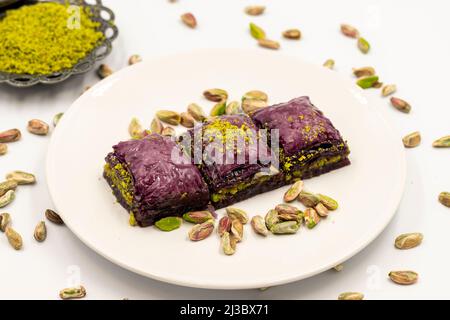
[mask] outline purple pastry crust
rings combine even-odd
[[[322,112],[311,103],[309,97],[299,97],[288,102],[275,105],[261,110],[252,115],[252,119],[258,128],[273,129],[279,129],[280,144],[286,156],[293,156],[299,153],[299,151],[309,149],[325,143],[337,144],[343,142],[343,140],[339,132],[333,125],[329,119],[324,116]]]
[[[312,165],[318,161],[338,156],[342,157],[339,161],[325,165],[327,167],[336,168],[350,164],[348,157],[350,152],[346,143],[343,139],[340,133],[333,125],[329,119],[324,116],[322,112],[311,103],[309,97],[299,97],[288,102],[275,105],[258,111],[252,115],[252,119],[258,128],[271,130],[278,129],[280,142],[280,161],[282,169],[286,172],[288,177],[291,172],[302,172],[301,176],[295,178],[303,178],[308,177],[312,174],[316,177],[321,169],[313,169],[309,170],[308,166]]]
[[[234,151],[234,160],[231,164],[226,163],[225,155],[223,155],[221,164],[213,163],[206,163],[206,161],[199,165],[200,170],[212,194],[222,189],[232,187],[240,183],[252,180],[256,173],[260,172],[269,166],[264,165],[259,162],[253,163],[249,160],[249,153],[258,154],[258,141],[256,137],[253,141],[245,144],[245,159],[245,163],[238,164],[236,160],[238,156],[235,148]],[[248,116],[244,115],[225,115],[213,119],[198,126],[194,129],[190,129],[189,133],[193,138],[195,131],[197,137],[201,137],[202,150],[211,145],[210,136],[218,136],[213,132],[208,134],[208,130],[211,130],[211,125],[216,121],[227,122],[239,128],[246,128],[257,133],[257,128]]]
[[[131,208],[126,204],[122,196],[118,197],[119,192],[113,185],[111,180],[107,178],[108,182],[113,186],[114,193],[123,206],[132,211],[138,224],[142,226],[148,226],[166,216],[179,216],[191,210],[202,209],[208,205],[209,199],[209,191],[198,170],[182,152],[178,145],[169,137],[152,134],[143,139],[122,142],[113,147],[114,152],[107,156],[106,161],[111,164],[118,161],[128,170],[133,180],[133,204]]]

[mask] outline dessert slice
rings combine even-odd
[[[189,211],[206,208],[209,202],[209,191],[198,170],[185,155],[180,148],[171,138],[152,134],[142,139],[122,142],[113,147],[114,151],[107,156],[104,168],[104,175],[119,203],[134,215],[136,222],[143,227],[152,225],[162,218],[169,216],[180,216]]]
[[[311,103],[309,97],[299,97],[288,102],[275,105],[258,111],[251,116],[257,127],[261,129],[267,129],[269,135],[276,134],[274,130],[278,130],[279,140],[280,167],[284,173],[285,177],[288,182],[299,179],[305,179],[320,175],[339,168],[349,165],[350,161],[348,158],[350,151],[346,143],[339,132],[333,125],[329,119],[325,117],[323,113]]]
[[[249,198],[255,195],[275,189],[284,185],[285,181],[284,175],[278,170],[271,166],[271,155],[265,139],[261,145],[257,129],[249,117],[245,115],[226,115],[213,118],[188,132],[190,149],[188,153],[193,154],[193,158],[201,171],[202,175],[210,190],[212,204],[216,209],[225,207],[235,203]],[[260,150],[263,145],[265,150]]]

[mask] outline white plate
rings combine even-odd
[[[402,195],[405,181],[405,159],[401,140],[391,129],[373,106],[369,105],[362,92],[349,80],[342,79],[337,73],[324,68],[305,63],[293,57],[286,57],[277,52],[228,50],[204,50],[196,52],[152,59],[121,71],[101,82],[77,100],[64,116],[53,135],[47,159],[48,184],[55,206],[70,229],[88,246],[111,261],[127,269],[152,278],[180,285],[204,288],[228,289],[260,288],[288,283],[318,274],[348,259],[364,248],[379,235],[393,217]],[[127,129],[131,118],[136,116],[149,126],[155,110],[165,108],[183,111],[190,102],[197,102],[209,109],[213,104],[202,99],[202,92],[209,87],[226,88],[231,94],[231,98],[239,100],[242,94],[251,89],[261,89],[269,94],[271,103],[283,102],[295,97],[306,95],[328,116],[348,141],[353,165],[305,182],[308,189],[330,195],[339,200],[341,207],[313,230],[302,229],[297,235],[258,237],[247,225],[245,237],[234,256],[228,257],[221,253],[218,237],[215,233],[204,242],[194,243],[187,240],[188,224],[171,233],[160,232],[154,228],[133,228],[128,225],[128,216],[125,210],[116,203],[108,185],[101,177],[104,158],[114,144],[128,138]],[[237,204],[252,215],[262,215],[279,203],[286,189],[280,189]]]

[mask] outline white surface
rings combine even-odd
[[[8,276],[2,282],[0,298],[57,298],[58,289],[82,280],[91,299],[131,299],[212,298],[335,299],[340,292],[353,290],[365,292],[367,299],[422,298],[449,298],[447,280],[442,276],[450,267],[447,236],[450,223],[449,210],[437,202],[439,192],[450,189],[449,150],[435,150],[430,145],[434,139],[450,133],[450,111],[447,104],[447,81],[448,67],[445,62],[450,54],[450,43],[447,39],[449,2],[442,0],[430,3],[421,1],[316,1],[312,2],[288,1],[257,1],[268,6],[267,15],[253,18],[242,13],[243,7],[252,1],[216,1],[200,0],[171,4],[163,0],[104,1],[115,10],[121,34],[107,63],[116,69],[124,67],[129,54],[140,53],[144,58],[157,54],[166,54],[188,49],[215,47],[252,48],[257,46],[247,32],[248,21],[256,21],[275,39],[283,29],[299,26],[305,37],[301,42],[281,41],[283,51],[320,65],[330,56],[337,61],[336,71],[351,77],[351,67],[373,65],[384,81],[399,85],[398,95],[411,102],[414,111],[408,116],[391,109],[387,100],[381,101],[382,110],[402,134],[422,130],[423,142],[421,147],[407,151],[408,173],[406,192],[397,215],[383,234],[365,250],[346,263],[344,272],[329,271],[313,278],[261,292],[257,290],[223,291],[192,289],[165,284],[136,275],[112,264],[86,247],[66,228],[49,225],[49,237],[44,244],[36,244],[31,236],[35,225],[42,218],[44,210],[51,206],[45,181],[45,156],[49,138],[29,135],[25,129],[27,120],[36,117],[50,122],[54,114],[66,110],[81,92],[83,87],[97,81],[94,74],[75,78],[57,87],[40,87],[24,90],[0,87],[0,128],[19,127],[23,132],[23,141],[10,145],[9,155],[0,158],[0,175],[15,169],[29,170],[37,174],[39,182],[36,186],[24,187],[18,191],[16,202],[6,209],[14,216],[14,227],[24,235],[25,247],[22,252],[11,251],[4,237],[0,237],[0,271]],[[355,48],[355,42],[340,35],[338,27],[342,21],[357,25],[372,44],[372,52],[365,57]],[[421,247],[408,251],[397,251],[392,244],[397,234],[413,231],[424,232],[425,240]],[[402,287],[391,284],[386,275],[391,269],[416,269],[422,279],[414,286]],[[194,11],[199,21],[199,28],[191,31],[179,23],[179,15],[186,11]],[[380,103],[379,91],[366,91],[368,101]],[[385,201],[374,196],[374,201]]]
[[[379,105],[370,105],[353,83],[335,72],[291,57],[255,50],[210,49],[152,59],[122,70],[94,87],[81,97],[64,116],[53,135],[49,149],[47,175],[49,190],[56,208],[69,228],[86,244],[100,254],[126,268],[158,280],[199,288],[220,289],[255,289],[283,284],[306,278],[327,270],[348,259],[375,239],[391,220],[400,202],[405,183],[406,166],[404,148],[397,135],[380,115]],[[352,166],[305,182],[307,189],[319,191],[339,199],[340,209],[325,219],[311,232],[303,228],[296,236],[262,238],[251,231],[249,226],[245,227],[245,238],[233,257],[227,257],[220,250],[220,240],[216,233],[203,242],[193,243],[186,238],[190,225],[184,224],[181,229],[168,234],[154,229],[129,228],[127,213],[115,200],[102,176],[105,155],[111,151],[111,146],[129,138],[127,130],[130,119],[136,116],[149,123],[157,110],[168,108],[183,113],[190,102],[213,105],[200,97],[204,89],[216,85],[228,90],[231,100],[238,100],[248,90],[258,88],[269,94],[271,104],[306,94],[331,119],[348,141],[352,151]],[[235,205],[254,215],[265,215],[269,209],[278,205],[289,186],[247,200]],[[383,168],[385,175],[380,175],[374,168]],[[393,162],[383,154],[389,154],[398,162]],[[385,201],[372,202],[375,195]],[[217,212],[222,217],[224,209]]]

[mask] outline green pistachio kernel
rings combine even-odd
[[[265,39],[266,35],[264,30],[255,24],[254,23],[250,23],[249,25],[251,34],[256,40]]]
[[[211,111],[210,116],[212,116],[212,117],[224,115],[226,112],[226,100],[223,100],[215,105]]]
[[[320,194],[318,194],[320,201],[327,209],[332,211],[337,210],[339,206],[337,201],[333,199],[330,197]]]
[[[167,217],[160,220],[155,223],[155,226],[162,231],[169,232],[177,229],[180,228],[180,227],[182,223],[182,219],[178,217]]]
[[[379,77],[377,76],[367,76],[359,79],[358,78],[357,85],[359,86],[363,89],[368,89],[373,87],[378,83],[379,79]]]

